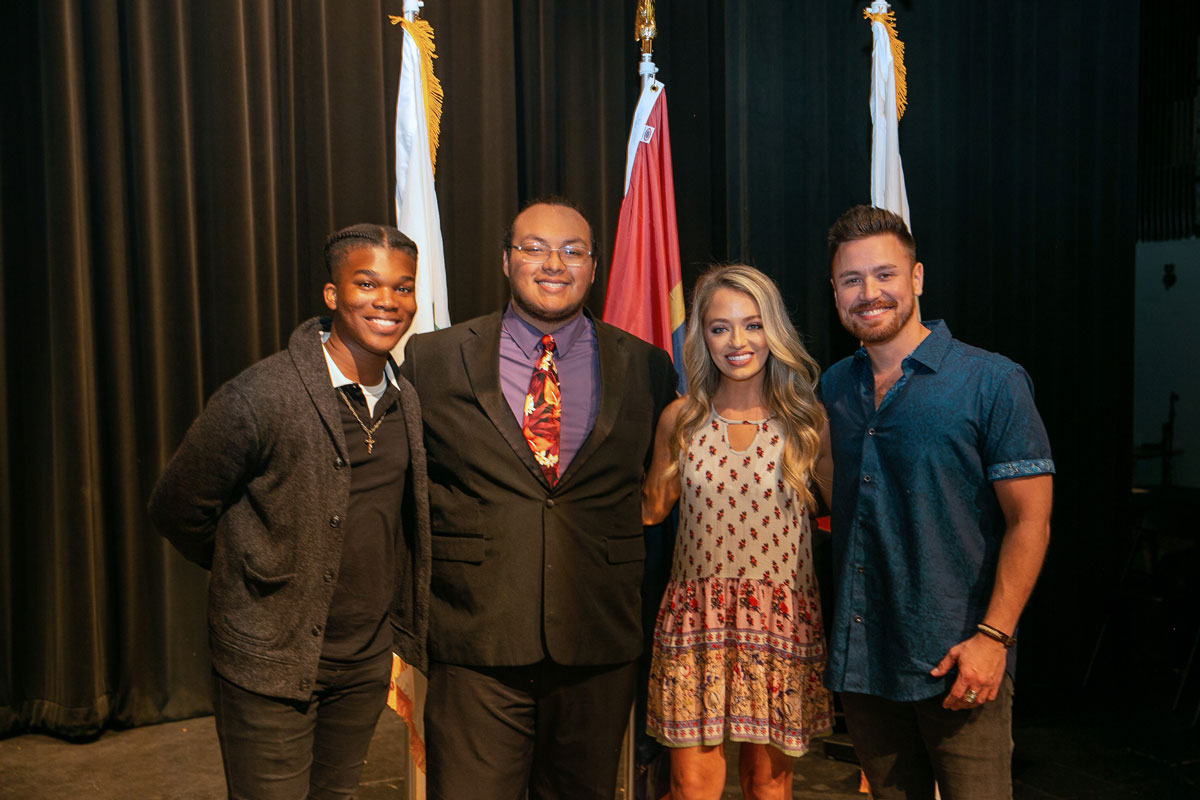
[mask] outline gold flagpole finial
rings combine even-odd
[[[635,20],[635,41],[641,41],[641,51],[645,57],[653,52],[653,40],[657,35],[654,4],[654,0],[639,0]]]

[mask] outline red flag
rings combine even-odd
[[[621,206],[602,319],[668,351],[680,374],[680,390],[683,386],[682,353],[684,312],[665,86],[653,80],[643,91],[631,126],[626,173],[626,192]]]

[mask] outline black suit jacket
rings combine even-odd
[[[475,666],[513,666],[533,664],[548,656],[563,665],[613,664],[637,658],[642,647],[640,590],[644,556],[639,495],[659,412],[675,397],[676,375],[666,352],[603,322],[594,320],[600,364],[601,399],[593,429],[553,489],[547,483],[502,392],[499,374],[500,312],[410,339],[401,371],[416,387],[421,403],[429,471],[433,558],[429,652],[432,660]]]

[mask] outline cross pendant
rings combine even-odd
[[[370,433],[368,433],[365,440],[366,445],[368,450],[368,454],[372,454],[373,450],[373,446],[375,442],[375,440]]]

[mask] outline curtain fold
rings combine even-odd
[[[491,0],[458,0],[452,3],[431,2],[422,10],[434,28],[438,57],[433,65],[445,92],[435,183],[442,220],[449,309],[453,322],[461,321],[496,310],[507,296],[508,286],[500,267],[500,249],[504,229],[523,197],[518,187],[519,112],[516,97],[515,5]]]
[[[321,310],[322,240],[338,226],[392,219],[392,134],[402,39],[385,17],[400,10],[379,0],[30,0],[0,4],[0,27],[15,34],[0,56],[0,298],[0,735],[34,727],[73,737],[207,711],[206,574],[182,560],[149,526],[143,506],[159,471],[210,394],[235,373],[281,347],[297,322]],[[1024,626],[1025,666],[1038,681],[1071,680],[1090,631],[1085,623],[1063,632],[1060,613],[1083,619],[1098,601],[1118,531],[1109,500],[1127,492],[1136,79],[1137,3],[1014,3],[971,11],[941,0],[900,5],[897,24],[908,47],[910,105],[899,130],[920,257],[927,267],[926,317],[945,317],[958,337],[1022,361],[1034,377],[1060,469],[1052,558]],[[687,287],[709,260],[749,260],[775,277],[814,354],[825,366],[854,348],[832,312],[824,234],[837,212],[869,197],[869,29],[858,4],[659,1],[655,59],[668,86],[681,253]],[[429,0],[423,12],[435,27],[445,102],[437,177],[453,321],[498,309],[508,296],[498,250],[504,226],[523,201],[551,191],[577,199],[596,227],[602,264],[590,302],[599,312],[622,191],[626,137],[639,88],[633,2],[549,0]]]

